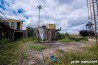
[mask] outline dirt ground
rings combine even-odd
[[[26,65],[26,63],[29,65],[34,65],[35,64],[35,60],[33,59],[38,58],[43,61],[44,57],[48,57],[48,58],[52,56],[50,55],[55,55],[57,52],[57,50],[64,50],[66,52],[70,50],[77,51],[83,51],[82,47],[87,46],[88,46],[95,43],[94,39],[93,42],[90,38],[89,42],[80,42],[66,43],[57,42],[45,43],[26,43],[24,46],[25,50],[26,49],[28,56],[28,60],[24,60],[21,65]],[[31,44],[32,46],[34,44],[41,44],[46,46],[49,47],[45,49],[40,51],[35,51],[31,49],[30,48]]]

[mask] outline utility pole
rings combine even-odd
[[[37,33],[38,37],[38,43],[40,39],[39,36],[39,30],[38,29],[40,25],[40,11],[42,8],[42,6],[40,5],[36,7],[39,9],[39,18],[37,31],[38,35]]]
[[[92,0],[93,10],[94,19],[95,27],[95,31],[96,35],[95,33],[96,37],[96,45],[97,43],[97,29],[96,18],[95,7],[94,2],[95,4],[94,0]]]
[[[97,35],[98,31],[97,33],[98,27],[97,28],[98,22],[98,0],[87,0],[88,13],[88,17],[89,21],[94,23],[94,29],[93,27],[95,34],[96,40],[96,44],[98,44],[98,41],[97,38],[98,40]]]
[[[42,6],[40,5],[36,7],[39,9],[39,18],[38,25],[38,29],[40,26],[40,11],[42,8]],[[42,59],[42,65],[45,65],[45,63],[43,51],[42,52],[43,61]],[[38,32],[38,42],[40,41],[39,34],[40,36],[39,31],[39,29]]]

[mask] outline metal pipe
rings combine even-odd
[[[38,28],[40,25],[40,9],[38,7],[39,11],[39,15],[38,18],[39,16],[38,24]]]

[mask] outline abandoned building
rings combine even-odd
[[[24,30],[22,30],[22,21],[11,19],[4,20],[0,19],[0,38],[1,40],[5,38],[8,38],[10,40],[17,40],[23,37],[26,37],[26,31]]]
[[[44,25],[40,27],[38,27],[37,36],[40,40],[44,41],[49,40],[47,41],[52,41],[57,40],[57,32],[61,30],[60,29],[56,29],[56,25],[54,24],[47,24],[49,25]]]
[[[10,26],[12,29],[17,30],[22,30],[22,21],[11,19],[7,19],[9,20],[5,20],[4,23]]]

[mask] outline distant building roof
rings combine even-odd
[[[10,19],[6,20],[3,22],[22,22],[20,20]]]

